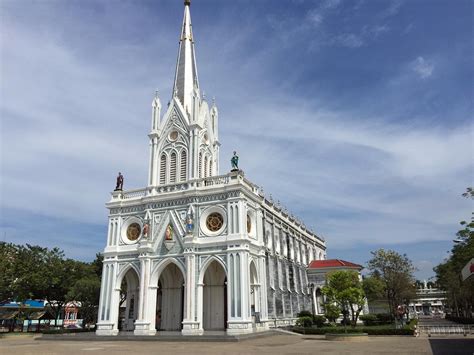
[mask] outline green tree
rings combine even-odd
[[[368,276],[364,277],[363,282],[363,287],[366,297],[370,301],[374,301],[382,299],[384,296],[384,282],[376,272],[375,274]]]
[[[450,257],[442,263],[434,268],[438,286],[447,292],[447,301],[449,308],[451,308],[456,316],[472,317],[472,312],[474,308],[474,280],[470,280],[462,281],[461,276],[461,271],[465,265],[469,262],[474,255],[474,220],[472,216],[470,222],[464,221],[459,222],[462,228],[456,234],[455,243],[452,248]],[[474,190],[470,186],[462,196],[466,198],[474,199]]]
[[[324,309],[325,317],[327,318],[329,322],[334,323],[336,322],[340,315],[342,310],[341,309],[338,305],[334,303],[326,302],[324,305]]]
[[[349,312],[351,319],[351,323],[352,327],[355,327],[360,313],[362,311],[366,301],[362,283],[359,278],[359,274],[355,271],[349,270],[351,271],[336,271],[328,274],[326,284],[323,288],[322,291],[329,303],[336,304],[344,314],[344,311]]]
[[[368,263],[368,268],[371,272],[371,276],[379,279],[383,285],[383,293],[388,303],[390,311],[393,317],[397,317],[397,307],[403,305],[408,306],[410,300],[416,297],[416,293],[415,280],[413,274],[415,270],[411,261],[406,255],[402,255],[394,251],[388,250],[380,249],[370,253],[374,256]]]
[[[18,250],[17,246],[10,243],[0,242],[0,302],[7,301],[13,299],[14,295],[14,284],[16,277],[12,266],[17,258]]]
[[[98,276],[93,274],[77,280],[68,293],[66,297],[68,301],[73,301],[79,303],[80,307],[80,313],[84,323],[84,325],[95,323],[97,319],[97,315],[100,292],[100,280]]]

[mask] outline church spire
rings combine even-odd
[[[185,6],[182,29],[180,38],[174,85],[173,92],[173,96],[177,97],[187,112],[192,113],[192,108],[193,90],[195,88],[199,89],[199,85],[196,64],[194,45],[190,12],[190,0],[185,0],[184,3]]]

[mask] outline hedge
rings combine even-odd
[[[379,328],[361,327],[353,328],[347,327],[347,333],[366,333],[369,335],[413,335],[414,333],[413,329],[404,328],[400,329],[390,328],[381,329]],[[310,334],[323,335],[327,333],[332,333],[330,334],[339,333],[344,333],[344,328],[340,327],[331,327],[315,328],[311,328],[293,327],[291,331],[302,334]]]
[[[94,329],[90,328],[92,329],[49,329],[41,330],[41,333],[44,334],[58,334],[77,333],[92,332],[96,330]]]

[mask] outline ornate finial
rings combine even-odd
[[[184,3],[185,6],[190,6],[191,2],[190,0],[185,0]]]
[[[155,98],[158,98],[159,94],[157,88],[155,91]]]

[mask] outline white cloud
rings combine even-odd
[[[356,34],[352,33],[344,33],[346,34],[341,34],[335,37],[333,42],[342,46],[352,48],[356,48],[360,47],[364,45],[364,41],[362,37]]]
[[[434,64],[424,59],[423,57],[419,56],[412,62],[411,67],[414,72],[422,79],[426,79],[432,76],[435,67]]]

